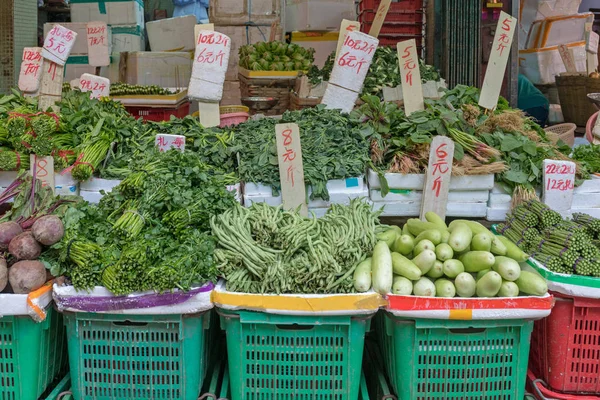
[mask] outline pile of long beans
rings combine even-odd
[[[272,207],[262,203],[255,203],[249,208],[237,206],[220,215],[213,216],[211,220],[212,233],[217,239],[218,247],[215,251],[219,272],[227,281],[227,289],[231,291],[254,293],[346,293],[354,291],[352,274],[357,264],[371,254],[377,241],[376,234],[384,228],[378,222],[379,213],[372,210],[371,206],[357,198],[348,206],[334,205],[323,218],[306,218],[293,211],[285,211],[280,207]]]

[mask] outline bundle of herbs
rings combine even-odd
[[[327,110],[322,105],[300,111],[286,111],[279,122],[269,117],[241,124],[237,127],[234,151],[238,152],[240,157],[239,172],[242,181],[270,185],[277,194],[280,188],[280,181],[275,132],[275,124],[280,123],[296,123],[299,127],[302,150],[305,183],[312,186],[311,198],[330,199],[326,184],[328,180],[341,179],[364,175],[368,159],[368,141],[360,125],[337,110]]]

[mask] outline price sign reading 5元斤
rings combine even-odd
[[[551,208],[557,211],[569,211],[572,205],[574,189],[576,167],[575,163],[568,161],[544,160],[543,165],[543,175],[544,179],[543,196],[543,202]]]
[[[110,83],[109,79],[86,73],[81,75],[79,82],[79,87],[82,92],[90,92],[90,98],[98,99],[102,97],[108,97],[110,92]]]
[[[59,65],[64,66],[74,44],[76,39],[77,33],[57,24],[50,31],[45,38],[42,55],[47,60],[52,61]]]
[[[417,52],[416,41],[413,39],[397,43],[398,58],[401,75],[401,83],[405,112],[409,116],[412,112],[424,110],[424,102],[422,85],[419,64],[419,58]]]
[[[36,47],[27,47],[23,49],[23,54],[18,83],[18,86],[21,91],[30,93],[37,92],[40,86],[42,74],[42,66],[43,62],[42,55],[42,48]]]

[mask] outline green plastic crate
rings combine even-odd
[[[47,316],[43,322],[37,323],[28,316],[6,316],[0,318],[0,400],[35,400],[44,393],[51,383],[65,372],[67,363],[65,331],[61,315],[51,307],[46,310]]]
[[[129,315],[86,313],[64,313],[67,328],[68,348],[71,376],[71,390],[76,400],[165,399],[196,400],[200,392],[207,364],[206,338],[210,323],[210,312],[190,315]]]
[[[521,320],[510,320],[470,321],[422,319],[412,320],[395,317],[387,312],[381,312],[376,321],[380,344],[385,360],[385,366],[396,394],[401,399],[427,400],[448,399],[477,400],[515,400],[524,398],[529,350],[533,321]]]
[[[218,310],[221,314],[221,325],[226,331],[227,347],[232,400],[353,400],[358,399],[365,332],[368,328],[371,316],[299,316],[277,315],[247,311],[233,311]]]

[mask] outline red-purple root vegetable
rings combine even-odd
[[[42,287],[46,281],[46,268],[42,262],[35,260],[27,260],[23,261],[20,261],[14,264],[8,271],[10,284],[15,294],[27,294]]]
[[[23,232],[23,230],[19,224],[13,221],[8,221],[10,222],[5,222],[0,224],[0,249],[4,250],[8,249],[8,246],[12,239]]]
[[[1,260],[0,258],[0,292],[1,292],[5,289],[8,282],[8,272],[6,260],[2,258]]]
[[[10,242],[8,250],[14,257],[20,260],[35,260],[40,256],[42,248],[40,244],[36,241],[33,235],[30,231],[27,231],[17,236]]]
[[[46,215],[36,220],[31,229],[32,232],[35,239],[43,245],[50,246],[60,241],[64,235],[64,226],[60,218],[54,215]]]

